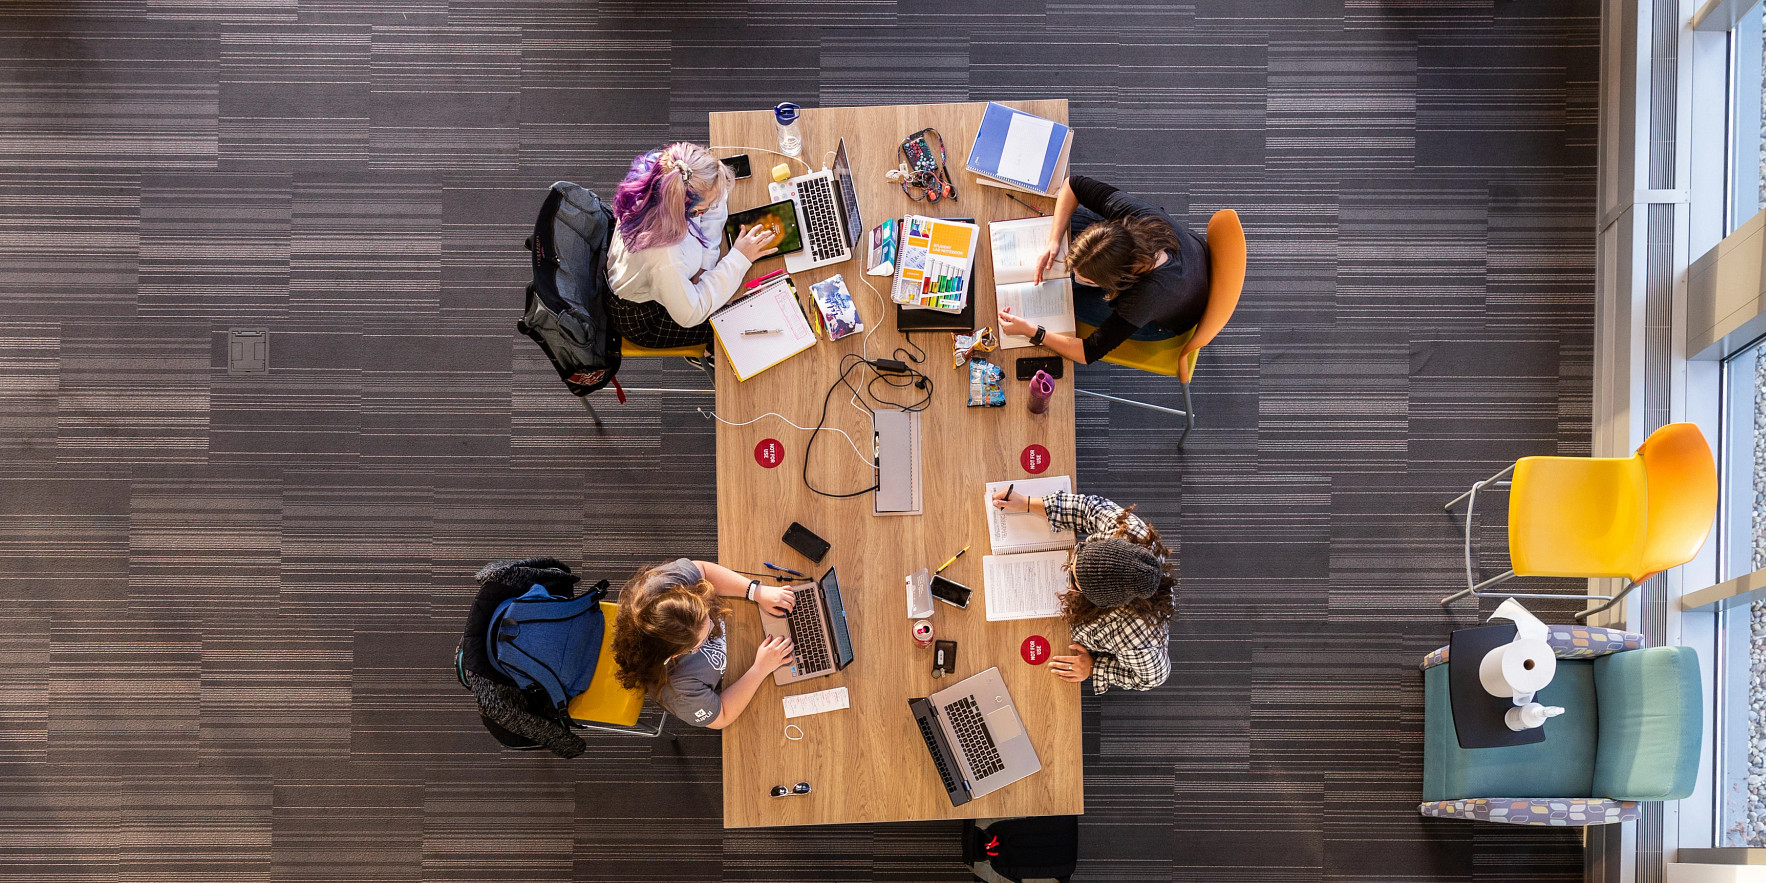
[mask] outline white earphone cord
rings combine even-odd
[[[719,422],[735,427],[750,425],[768,417],[775,417],[796,429],[807,432],[814,431],[810,428],[801,426],[776,412],[768,412],[743,422],[734,422],[723,417],[712,410],[701,407],[695,409],[703,415],[711,417]],[[875,467],[874,458],[864,455],[850,435],[841,429],[834,427],[823,427],[824,431],[837,432],[847,439],[855,453],[867,468]]]

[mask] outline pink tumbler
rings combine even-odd
[[[1054,380],[1046,371],[1038,370],[1029,381],[1028,407],[1032,413],[1041,414],[1046,412],[1050,398],[1054,390]]]

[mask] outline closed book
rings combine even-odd
[[[991,101],[985,110],[965,167],[974,174],[1033,192],[1046,195],[1059,185],[1058,171],[1070,148],[1071,130],[1068,126]]]

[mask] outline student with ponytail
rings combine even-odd
[[[623,586],[619,598],[613,651],[620,683],[630,689],[643,689],[670,713],[693,725],[722,730],[742,713],[765,678],[792,658],[793,647],[790,639],[769,635],[757,649],[752,666],[733,683],[719,691],[727,665],[723,623],[728,611],[724,598],[742,597],[776,615],[786,615],[796,603],[794,593],[787,588],[763,585],[714,563],[682,558],[644,570]]]
[[[1001,333],[1024,336],[1081,365],[1096,361],[1127,340],[1165,340],[1194,327],[1204,314],[1209,292],[1209,257],[1205,240],[1174,220],[1165,210],[1093,178],[1070,176],[1057,195],[1054,230],[1034,272],[1037,283],[1056,263],[1063,237],[1071,237],[1066,265],[1073,275],[1075,318],[1097,329],[1086,339],[1048,331],[1004,310],[998,315]]]
[[[734,175],[703,146],[679,141],[636,157],[612,200],[617,229],[608,256],[608,282],[615,295],[612,307],[614,325],[621,337],[643,347],[664,348],[709,343],[713,336],[707,318],[736,294],[753,261],[774,251],[765,247],[771,235],[757,227],[745,228],[728,254],[720,257],[720,242],[728,213],[726,200]]]

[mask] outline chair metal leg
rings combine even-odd
[[[1604,596],[1585,596],[1590,600],[1596,600],[1607,597],[1606,603],[1598,606],[1575,614],[1574,618],[1580,622],[1585,622],[1594,615],[1605,611],[1617,604],[1631,592],[1643,583],[1637,581],[1632,581],[1616,595],[1610,597]]]
[[[572,721],[572,729],[581,730],[588,730],[605,733],[654,738],[660,737],[665,727],[668,717],[667,712],[661,712],[656,725],[653,729],[638,727],[624,727],[601,723],[592,723],[580,721]]]

